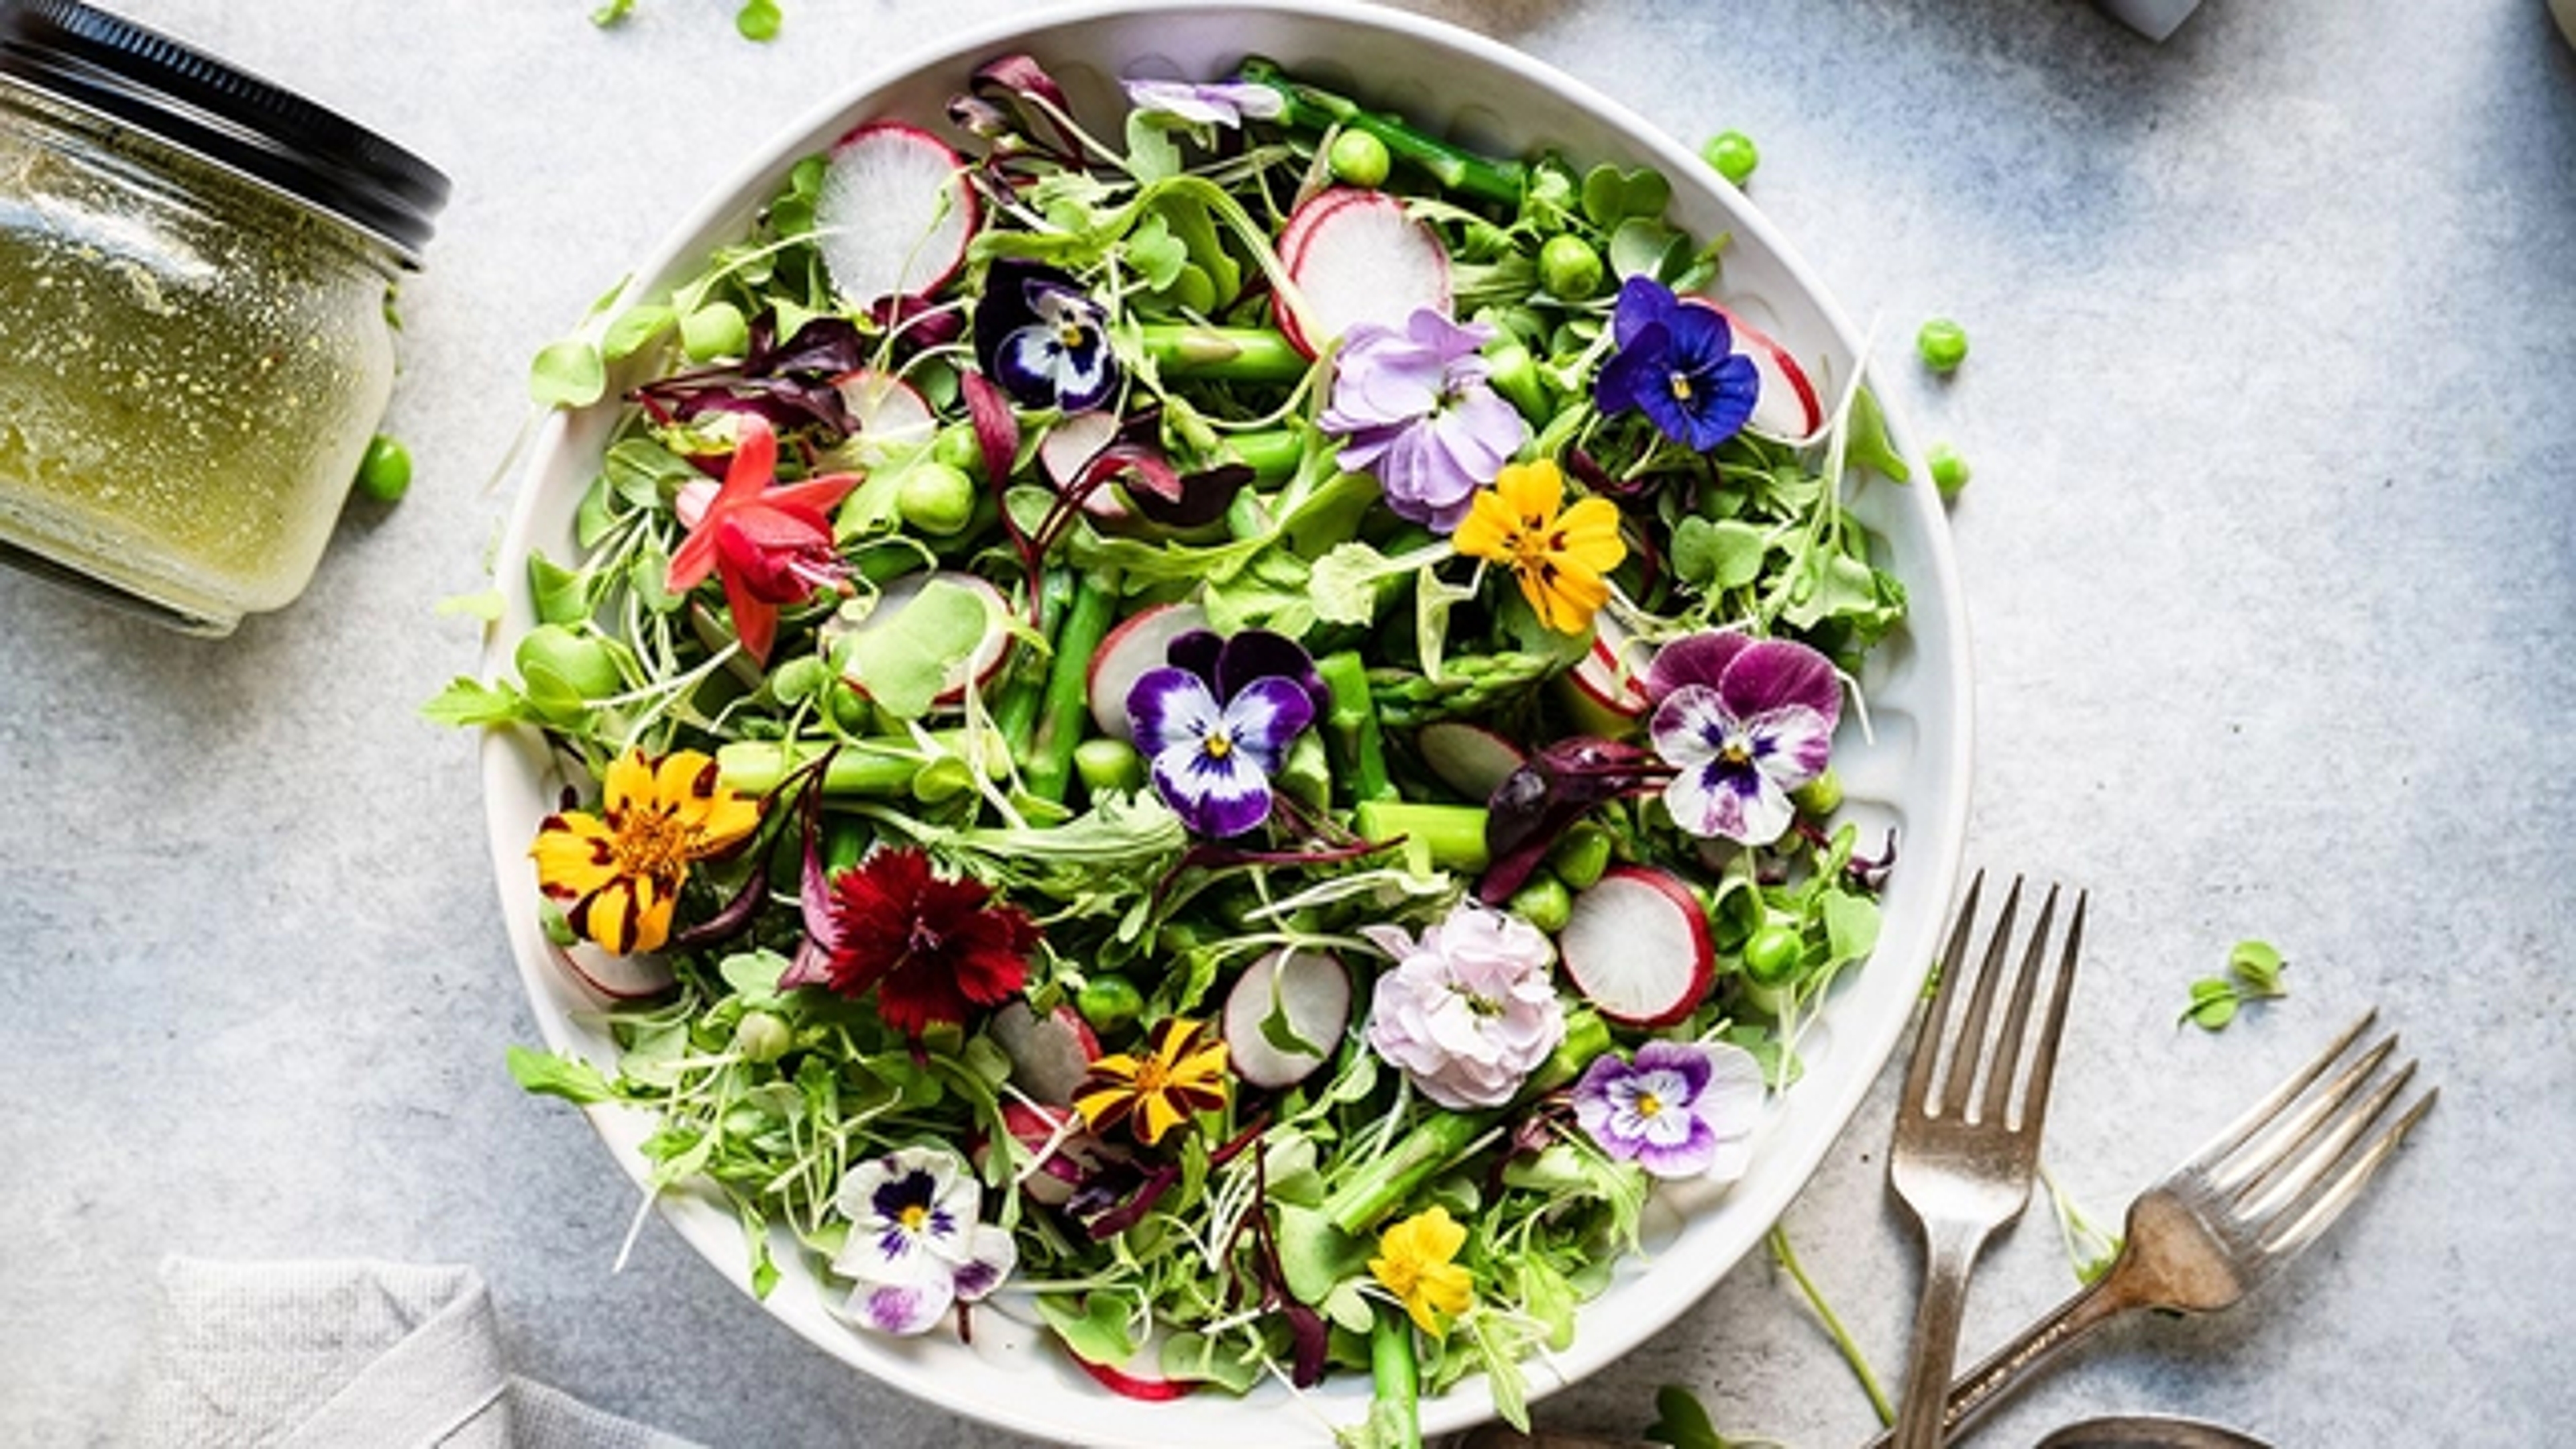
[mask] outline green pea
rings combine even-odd
[[[532,629],[518,644],[513,656],[523,681],[533,689],[556,685],[586,700],[616,695],[624,683],[612,655],[602,641],[559,624],[545,624]]]
[[[1132,744],[1112,738],[1099,737],[1085,740],[1074,750],[1074,767],[1087,790],[1095,796],[1108,792],[1138,790],[1145,784],[1147,776],[1145,760]]]
[[[982,449],[971,424],[959,423],[943,428],[934,438],[930,452],[930,460],[963,473],[974,479],[982,479],[984,471]]]
[[[1936,372],[1946,374],[1956,369],[1967,357],[1969,350],[1968,336],[1961,325],[1949,318],[1934,318],[1924,323],[1919,330],[1916,341],[1918,353],[1926,365]]]
[[[1840,807],[1844,799],[1844,788],[1837,772],[1829,768],[1818,776],[1792,793],[1792,798],[1797,807],[1808,815],[1818,817],[1827,816]]]
[[[1145,1002],[1138,988],[1124,977],[1116,974],[1098,974],[1087,979],[1076,994],[1075,1005],[1077,1011],[1096,1031],[1106,1034],[1118,1033],[1132,1026],[1143,1013]]]
[[[775,1061],[789,1050],[793,1043],[793,1031],[782,1018],[768,1011],[753,1010],[746,1013],[737,1025],[734,1038],[734,1046],[749,1062],[764,1063]]]
[[[775,0],[746,0],[738,11],[735,22],[738,33],[745,39],[763,43],[773,40],[778,33],[783,19],[783,13]]]
[[[1746,973],[1756,984],[1769,986],[1783,983],[1795,973],[1803,955],[1803,944],[1796,930],[1780,925],[1766,925],[1754,933],[1745,946],[1743,956]]]
[[[959,533],[972,520],[978,499],[978,488],[962,470],[934,460],[922,460],[906,469],[898,485],[896,507],[907,526],[941,538]]]
[[[1760,158],[1758,148],[1752,139],[1741,131],[1726,130],[1710,138],[1703,146],[1701,156],[1706,163],[1737,188],[1744,186],[1758,166]]]
[[[829,667],[819,656],[809,654],[784,660],[772,670],[769,681],[771,696],[782,704],[791,705],[813,697],[829,686],[833,679]]]
[[[742,355],[748,346],[747,322],[740,310],[729,303],[716,302],[690,312],[680,319],[681,340],[686,357],[695,362],[709,362],[722,357]]]
[[[1934,444],[1926,457],[1935,487],[1944,499],[1954,499],[1970,481],[1972,470],[1962,455],[1948,442]]]
[[[1556,877],[1575,890],[1587,889],[1598,882],[1610,863],[1613,843],[1608,833],[1593,825],[1579,824],[1568,831],[1564,838],[1551,850],[1547,862]]]
[[[356,489],[366,497],[377,502],[391,504],[404,497],[412,481],[413,463],[406,446],[390,435],[377,434],[369,442],[354,480]]]
[[[1328,152],[1327,165],[1338,180],[1353,186],[1372,188],[1382,185],[1389,174],[1391,158],[1386,145],[1376,136],[1365,131],[1345,129],[1337,135]]]
[[[828,690],[828,706],[836,723],[851,734],[866,734],[875,732],[875,721],[871,702],[856,689],[843,684]]]
[[[1550,295],[1568,301],[1579,301],[1594,295],[1604,280],[1604,268],[1599,254],[1582,238],[1569,234],[1560,234],[1550,238],[1541,248],[1537,262],[1541,284]]]
[[[1552,935],[1562,930],[1570,919],[1572,896],[1565,883],[1551,874],[1542,872],[1534,876],[1509,898],[1508,909],[1542,932]]]

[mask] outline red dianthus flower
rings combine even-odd
[[[879,1014],[887,1024],[916,1039],[933,1023],[964,1023],[979,1009],[1000,1005],[1022,990],[1027,977],[1027,957],[1040,940],[1036,924],[1018,907],[992,902],[992,888],[978,880],[938,876],[920,849],[880,849],[863,862],[830,878],[826,912],[830,923],[825,951],[805,954],[781,984],[818,984],[853,1000],[875,988]]]

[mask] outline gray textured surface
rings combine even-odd
[[[1980,662],[1974,861],[2049,870],[2095,888],[2094,945],[2052,1114],[2049,1157],[2106,1214],[2367,1002],[2386,1006],[2447,1095],[2373,1199],[2260,1300],[2218,1320],[2130,1325],[2012,1409],[1980,1443],[2021,1444],[2077,1412],[2160,1407],[2242,1423],[2286,1444],[2552,1442],[2572,1416],[2576,1080],[2566,959],[2576,920],[2562,862],[2576,817],[2576,66],[2536,0],[2216,0],[2160,50],[2067,0],[1516,2],[1445,9],[1613,91],[1684,138],[1739,125],[1765,149],[1754,193],[1894,355],[1930,313],[1964,319],[1978,351],[1952,384],[1908,383],[1923,431],[1957,439],[1979,471],[1955,518]],[[475,586],[523,359],[751,147],[859,67],[1006,7],[991,0],[787,0],[787,34],[770,49],[735,40],[725,0],[644,0],[626,32],[592,33],[583,0],[126,0],[123,9],[356,112],[447,164],[461,184],[427,274],[406,290],[408,376],[391,418],[422,462],[410,501],[346,523],[306,601],[217,645],[163,636],[21,579],[0,581],[0,790],[9,820],[0,876],[0,1443],[99,1441],[138,1353],[160,1253],[464,1259],[488,1273],[522,1372],[720,1445],[1004,1443],[861,1380],[775,1326],[657,1227],[611,1277],[633,1199],[578,1116],[510,1088],[500,1049],[530,1035],[494,914],[469,741],[414,722],[410,706],[474,657],[472,635],[426,605]],[[1701,1385],[1724,1426],[1816,1446],[1858,1441],[1871,1417],[1820,1333],[1774,1271],[1754,1261],[1645,1352],[1544,1405],[1543,1421],[1642,1428],[1657,1382]],[[1810,1267],[1879,1363],[1898,1361],[1915,1256],[1882,1187],[1883,1090],[1786,1220]],[[2214,1039],[2170,1027],[2185,986],[2245,934],[2281,943],[2295,993]],[[2043,1212],[1992,1251],[1969,1312],[1972,1349],[2051,1302],[2070,1281]]]

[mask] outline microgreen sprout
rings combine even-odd
[[[2242,1003],[2283,998],[2288,994],[2280,979],[2287,965],[2278,950],[2267,942],[2250,939],[2237,942],[2228,955],[2226,975],[2197,979],[2189,986],[2189,1003],[2176,1024],[2189,1023],[2211,1032],[2221,1031],[2235,1019]]]

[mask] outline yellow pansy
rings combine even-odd
[[[1370,1272],[1400,1301],[1415,1324],[1434,1336],[1443,1335],[1448,1321],[1467,1311],[1473,1293],[1471,1272],[1452,1261],[1466,1239],[1466,1228],[1451,1219],[1445,1208],[1436,1206],[1387,1228],[1379,1240],[1380,1256],[1370,1259]]]

